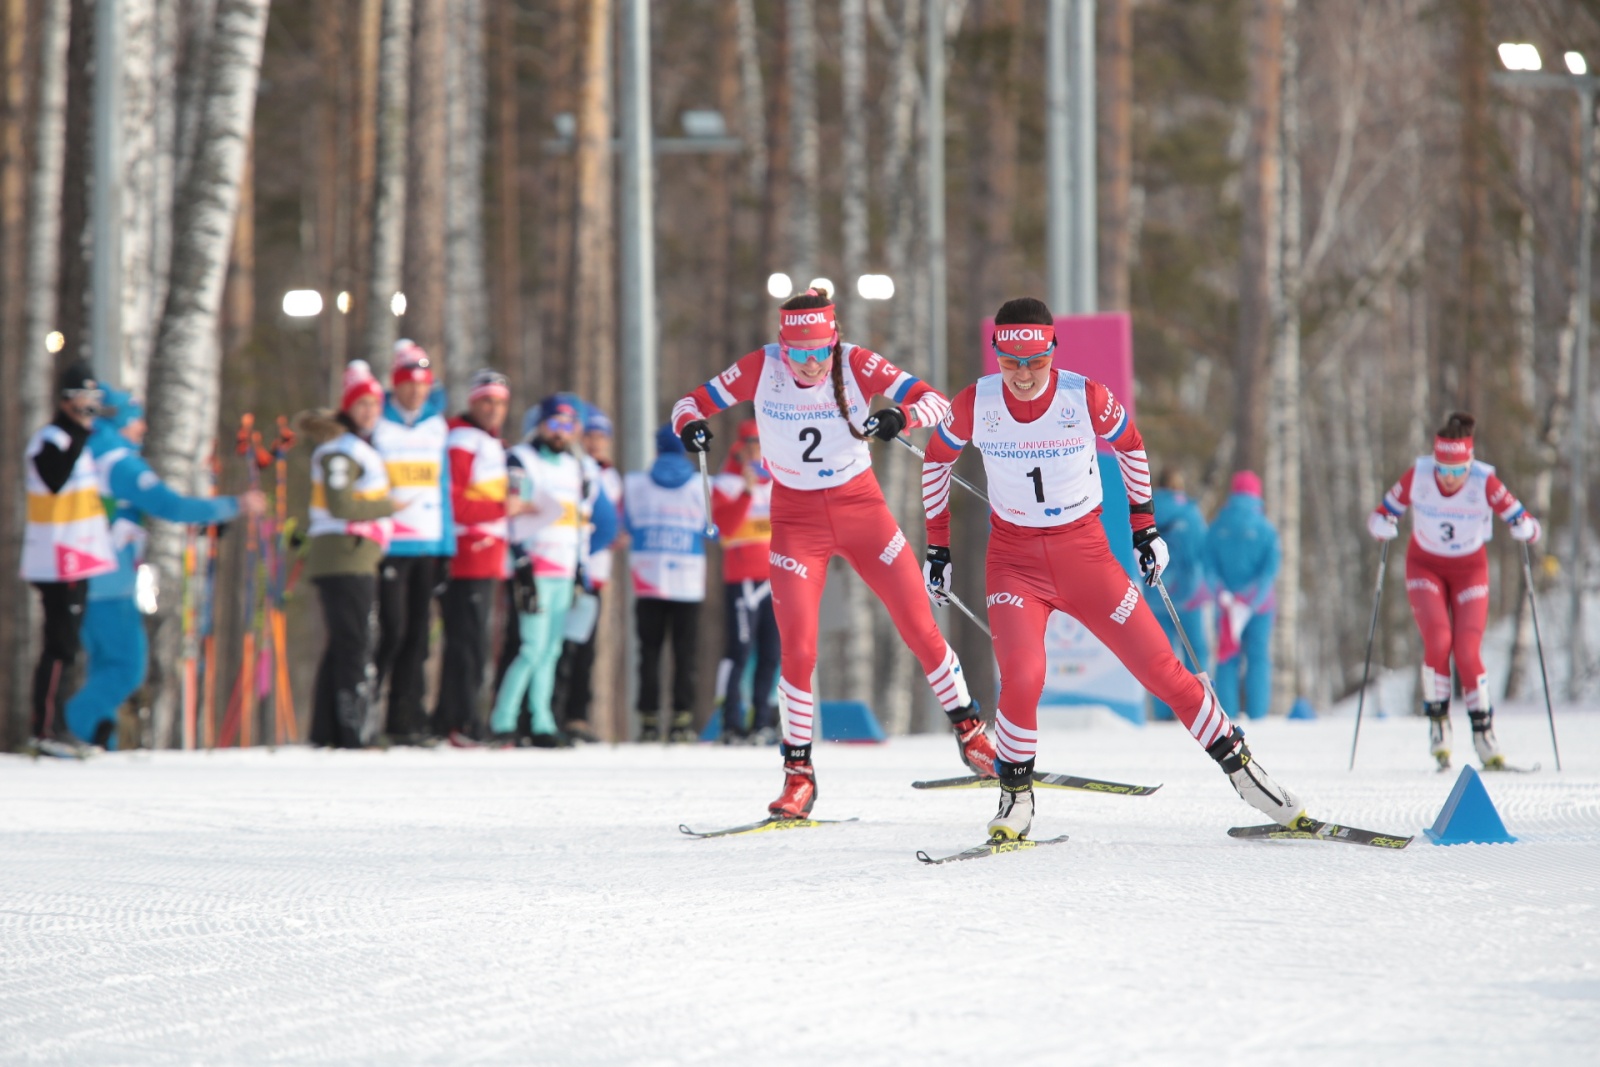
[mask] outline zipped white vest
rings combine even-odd
[[[115,571],[117,566],[94,456],[85,446],[67,480],[58,492],[52,493],[38,473],[33,461],[48,442],[64,451],[71,447],[70,436],[58,426],[46,425],[30,438],[25,455],[27,515],[20,571],[22,579],[32,582],[59,582],[80,580]]]
[[[583,480],[580,460],[569,452],[554,456],[541,455],[534,444],[520,444],[509,450],[516,463],[508,463],[508,492],[533,503],[538,510],[513,517],[509,524],[511,540],[534,558],[534,575],[544,577],[571,578],[575,576],[584,532],[580,514]]]
[[[459,426],[449,430],[447,441],[449,449],[473,453],[474,458],[468,484],[460,488],[467,499],[504,500],[506,495],[506,452],[503,444],[498,438],[475,426]],[[468,523],[456,522],[457,537],[481,536],[503,541],[508,538],[508,524],[505,517],[486,522]]]
[[[765,360],[753,399],[764,458],[775,479],[791,489],[816,490],[841,486],[871,467],[871,457],[867,442],[854,438],[838,409],[831,374],[815,387],[802,388],[783,364],[784,357],[776,344],[765,345]],[[845,391],[851,419],[858,429],[869,415],[868,398],[864,396],[847,361],[855,345],[843,344],[840,353]]]
[[[1088,514],[1102,503],[1103,492],[1096,464],[1096,441],[1087,403],[1085,377],[1061,370],[1057,376],[1055,393],[1046,412],[1031,423],[1016,422],[1007,408],[1001,376],[993,373],[976,382],[972,443],[981,451],[985,468],[989,501],[994,513],[1012,524],[1029,527],[1063,526]]]
[[[1416,460],[1411,489],[1412,537],[1423,550],[1438,556],[1459,557],[1474,553],[1492,538],[1494,512],[1487,499],[1487,480],[1494,471],[1492,466],[1476,461],[1472,463],[1466,483],[1453,496],[1444,496],[1435,480],[1434,459],[1424,455]]]
[[[676,488],[665,488],[654,482],[646,471],[626,475],[624,495],[632,541],[628,555],[636,595],[666,600],[698,602],[704,600],[706,575],[704,535],[707,522],[703,493],[697,477]]]
[[[383,418],[373,432],[373,445],[381,455],[385,464],[390,494],[396,506],[393,539],[394,543],[411,542],[439,543],[443,538],[442,479],[448,429],[444,416],[434,415],[409,425]]]
[[[389,496],[390,488],[385,465],[378,451],[354,434],[347,432],[339,437],[324,443],[313,452],[311,463],[312,481],[309,534],[313,537],[331,534],[346,534],[368,538],[386,549],[392,540],[393,521],[389,518],[351,521],[335,518],[327,509],[323,459],[332,456],[342,457],[346,462],[328,464],[334,468],[329,477],[336,479],[353,477],[352,496],[363,501],[381,499]],[[344,484],[332,484],[333,489],[345,489]],[[358,475],[352,467],[359,467]]]

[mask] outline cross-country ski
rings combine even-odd
[[[1133,785],[1073,775],[1034,771],[1032,778],[1034,785],[1048,788],[1067,789],[1127,796],[1146,796],[1156,793],[1162,786]],[[936,790],[982,788],[997,788],[1000,783],[998,778],[970,775],[942,779],[913,781],[912,787],[921,790]]]
[[[690,828],[685,824],[680,824],[678,828],[681,833],[694,838],[710,838],[807,828],[859,821],[855,818],[839,820],[829,820],[805,818],[791,819],[770,817],[758,822],[728,828],[705,831],[697,831]]]
[[[1064,843],[1069,840],[1068,834],[1045,839],[1005,839],[991,840],[982,844],[965,849],[957,853],[935,857],[920,849],[915,855],[918,860],[925,865],[937,865],[983,858],[989,856],[1029,850],[1042,846]]]

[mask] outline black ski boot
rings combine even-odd
[[[1485,771],[1500,771],[1506,769],[1506,762],[1499,750],[1493,730],[1493,709],[1480,711],[1468,710],[1474,747]]]
[[[1034,809],[1033,770],[1035,761],[1031,758],[1019,763],[1000,761],[998,765],[1001,790],[997,815],[986,824],[990,841],[1021,840],[1030,832]]]
[[[1449,699],[1441,701],[1423,703],[1423,711],[1429,722],[1430,753],[1436,760],[1440,771],[1449,770],[1451,765],[1452,729],[1449,717]]]

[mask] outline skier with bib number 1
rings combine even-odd
[[[995,751],[970,694],[957,656],[941,634],[922,591],[916,563],[871,471],[870,439],[891,440],[904,429],[937,425],[949,409],[948,398],[873,351],[841,340],[829,292],[812,287],[781,305],[778,341],[751,352],[676,403],[671,422],[690,452],[704,452],[712,436],[706,417],[744,401],[753,401],[762,452],[774,480],[771,502],[771,591],[782,646],[779,688],[785,776],[783,792],[768,808],[773,819],[800,819],[810,813],[817,791],[811,756],[814,710],[811,682],[817,651],[818,617],[829,559],[842,554],[891,611],[897,628],[918,661],[954,729],[962,759],[974,774],[995,777]],[[878,411],[872,435],[863,431],[872,396],[885,395],[895,406]]]
[[[1153,696],[1169,705],[1202,748],[1220,765],[1243,800],[1285,827],[1296,827],[1304,813],[1299,798],[1273,781],[1253,759],[1243,737],[1207,685],[1179,662],[1154,614],[1113,555],[1099,520],[1102,493],[1094,437],[1111,442],[1128,491],[1134,544],[1146,585],[1153,584],[1169,558],[1155,524],[1148,464],[1141,436],[1123,407],[1104,384],[1051,366],[1056,347],[1052,313],[1042,301],[1023,297],[1006,303],[996,313],[993,343],[1001,370],[960,391],[929,443],[922,474],[928,541],[924,574],[929,596],[941,604],[951,583],[949,498],[952,468],[962,448],[971,441],[982,453],[991,510],[986,566],[989,614],[1001,680],[995,729],[1001,794],[998,813],[987,825],[992,842],[1025,839],[1034,814],[1033,771],[1037,737],[1037,708],[1045,677],[1044,630],[1053,609],[1070,614],[1110,649]]]

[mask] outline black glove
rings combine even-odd
[[[1147,586],[1153,586],[1161,572],[1165,570],[1169,562],[1170,557],[1168,549],[1155,525],[1133,532],[1133,544],[1138,554],[1140,569]]]
[[[451,575],[451,569],[452,561],[450,557],[437,557],[432,594],[434,598],[444,597]]]
[[[926,552],[923,571],[926,589],[931,600],[936,605],[942,607],[950,603],[947,594],[949,590],[953,571],[950,551],[947,546],[928,545]]]
[[[518,562],[512,577],[512,587],[513,597],[517,612],[521,615],[537,614],[539,609],[537,587],[531,558],[525,558]]]
[[[867,432],[883,441],[890,441],[896,438],[906,426],[907,419],[899,407],[890,407],[874,413],[869,421],[870,425]]]
[[[695,419],[687,423],[679,432],[679,436],[687,452],[693,454],[707,451],[709,443],[713,438],[709,425],[704,419]]]

